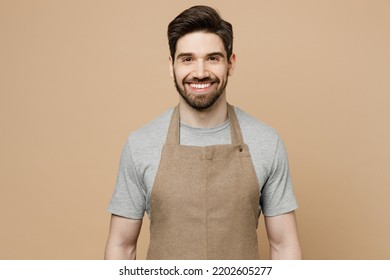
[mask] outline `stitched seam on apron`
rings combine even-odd
[[[206,231],[205,246],[205,253],[207,261],[209,259],[208,254],[208,218],[207,220],[208,212],[208,174],[207,169],[208,171],[208,165],[209,161],[207,158],[207,149],[208,148],[204,147],[204,157],[202,161],[203,161],[205,178],[205,227]]]

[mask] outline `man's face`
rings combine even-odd
[[[198,32],[194,32],[185,35],[178,40],[176,50],[174,62],[171,57],[171,64],[170,66],[171,74],[174,78],[175,85],[177,90],[183,99],[193,108],[199,110],[203,110],[212,106],[225,91],[229,75],[231,75],[234,67],[235,59],[234,53],[229,60],[222,41],[218,35],[212,33]]]

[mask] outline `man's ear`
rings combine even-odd
[[[228,64],[229,62],[228,69],[228,75],[231,76],[233,74],[235,66],[236,60],[236,56],[233,52],[231,55]]]
[[[174,78],[173,65],[173,60],[171,56],[169,56],[169,67],[170,75],[173,79]]]

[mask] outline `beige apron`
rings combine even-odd
[[[259,186],[247,145],[243,143],[243,138],[236,115],[232,106],[228,105],[228,115],[230,123],[232,144],[207,146],[203,147],[180,145],[179,126],[179,105],[174,110],[171,119],[166,142],[163,148],[161,159],[151,194],[150,243],[146,259],[258,259],[257,229],[259,209]]]

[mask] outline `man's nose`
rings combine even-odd
[[[206,68],[206,67],[205,63],[203,59],[201,59],[196,62],[196,68],[194,70],[193,75],[195,78],[202,79],[210,76],[209,75],[209,74]]]

